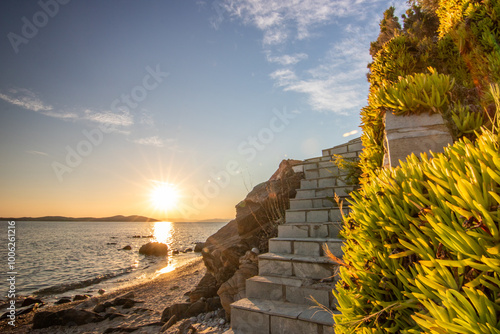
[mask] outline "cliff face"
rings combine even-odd
[[[274,235],[280,217],[284,217],[284,212],[288,207],[290,198],[295,197],[296,191],[300,186],[300,181],[303,177],[303,173],[295,173],[291,167],[301,162],[296,160],[283,160],[278,169],[269,180],[258,185],[247,195],[245,199],[236,205],[236,218],[207,239],[202,253],[204,262],[208,272],[215,278],[218,287],[232,277],[239,267],[240,259],[248,251],[255,247],[262,252],[267,251],[267,240]]]

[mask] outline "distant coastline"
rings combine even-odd
[[[95,217],[76,217],[54,216],[32,217],[21,217],[17,218],[11,217],[0,217],[0,221],[7,221],[11,220],[18,221],[54,221],[77,222],[85,221],[108,222],[157,222],[161,221],[184,222],[227,222],[231,219],[224,219],[218,218],[212,219],[198,220],[194,220],[190,221],[183,219],[165,219],[161,220],[153,218],[143,216],[135,215],[127,216],[119,215],[114,216],[97,218]]]
[[[133,215],[129,216],[117,215],[116,216],[96,218],[97,217],[76,217],[54,216],[32,217],[25,217],[15,218],[11,217],[7,218],[0,218],[0,221],[8,220],[23,221],[91,221],[114,222],[156,222],[160,220],[143,216]]]

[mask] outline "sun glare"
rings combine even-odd
[[[155,186],[151,192],[151,196],[150,198],[153,205],[157,210],[167,211],[176,207],[179,199],[179,195],[176,187],[171,184],[165,183],[160,183]]]

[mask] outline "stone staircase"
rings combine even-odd
[[[346,184],[343,178],[343,172],[331,162],[331,155],[338,154],[347,159],[357,159],[362,148],[359,137],[345,144],[324,150],[321,157],[307,159],[300,165],[294,167],[296,172],[303,171],[305,175],[295,199],[290,199],[290,209],[286,211],[285,224],[278,226],[278,237],[269,240],[269,253],[259,255],[259,275],[246,280],[246,298],[231,304],[231,330],[225,333],[247,334],[303,333],[334,334],[332,314],[316,306],[316,302],[335,312],[335,300],[333,294],[335,264],[324,254],[323,245],[327,244],[332,253],[338,257],[342,257],[342,240],[338,239],[338,233],[341,227],[341,212],[333,198],[336,193],[341,199],[346,199],[354,187]],[[347,213],[347,204],[344,200],[343,210]]]

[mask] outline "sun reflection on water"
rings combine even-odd
[[[156,222],[153,227],[153,237],[154,241],[167,244],[170,248],[173,243],[173,224],[174,223],[170,222],[160,221],[162,222]]]
[[[175,268],[175,264],[171,263],[169,265],[157,271],[156,274],[158,275],[170,272],[174,270]]]
[[[153,241],[163,243],[168,245],[169,249],[171,249],[173,242],[173,233],[174,231],[172,222],[162,221],[154,223],[153,230]],[[172,259],[169,259],[169,264],[165,267],[161,269],[156,271],[156,276],[173,271],[176,267],[174,262],[172,262]]]

